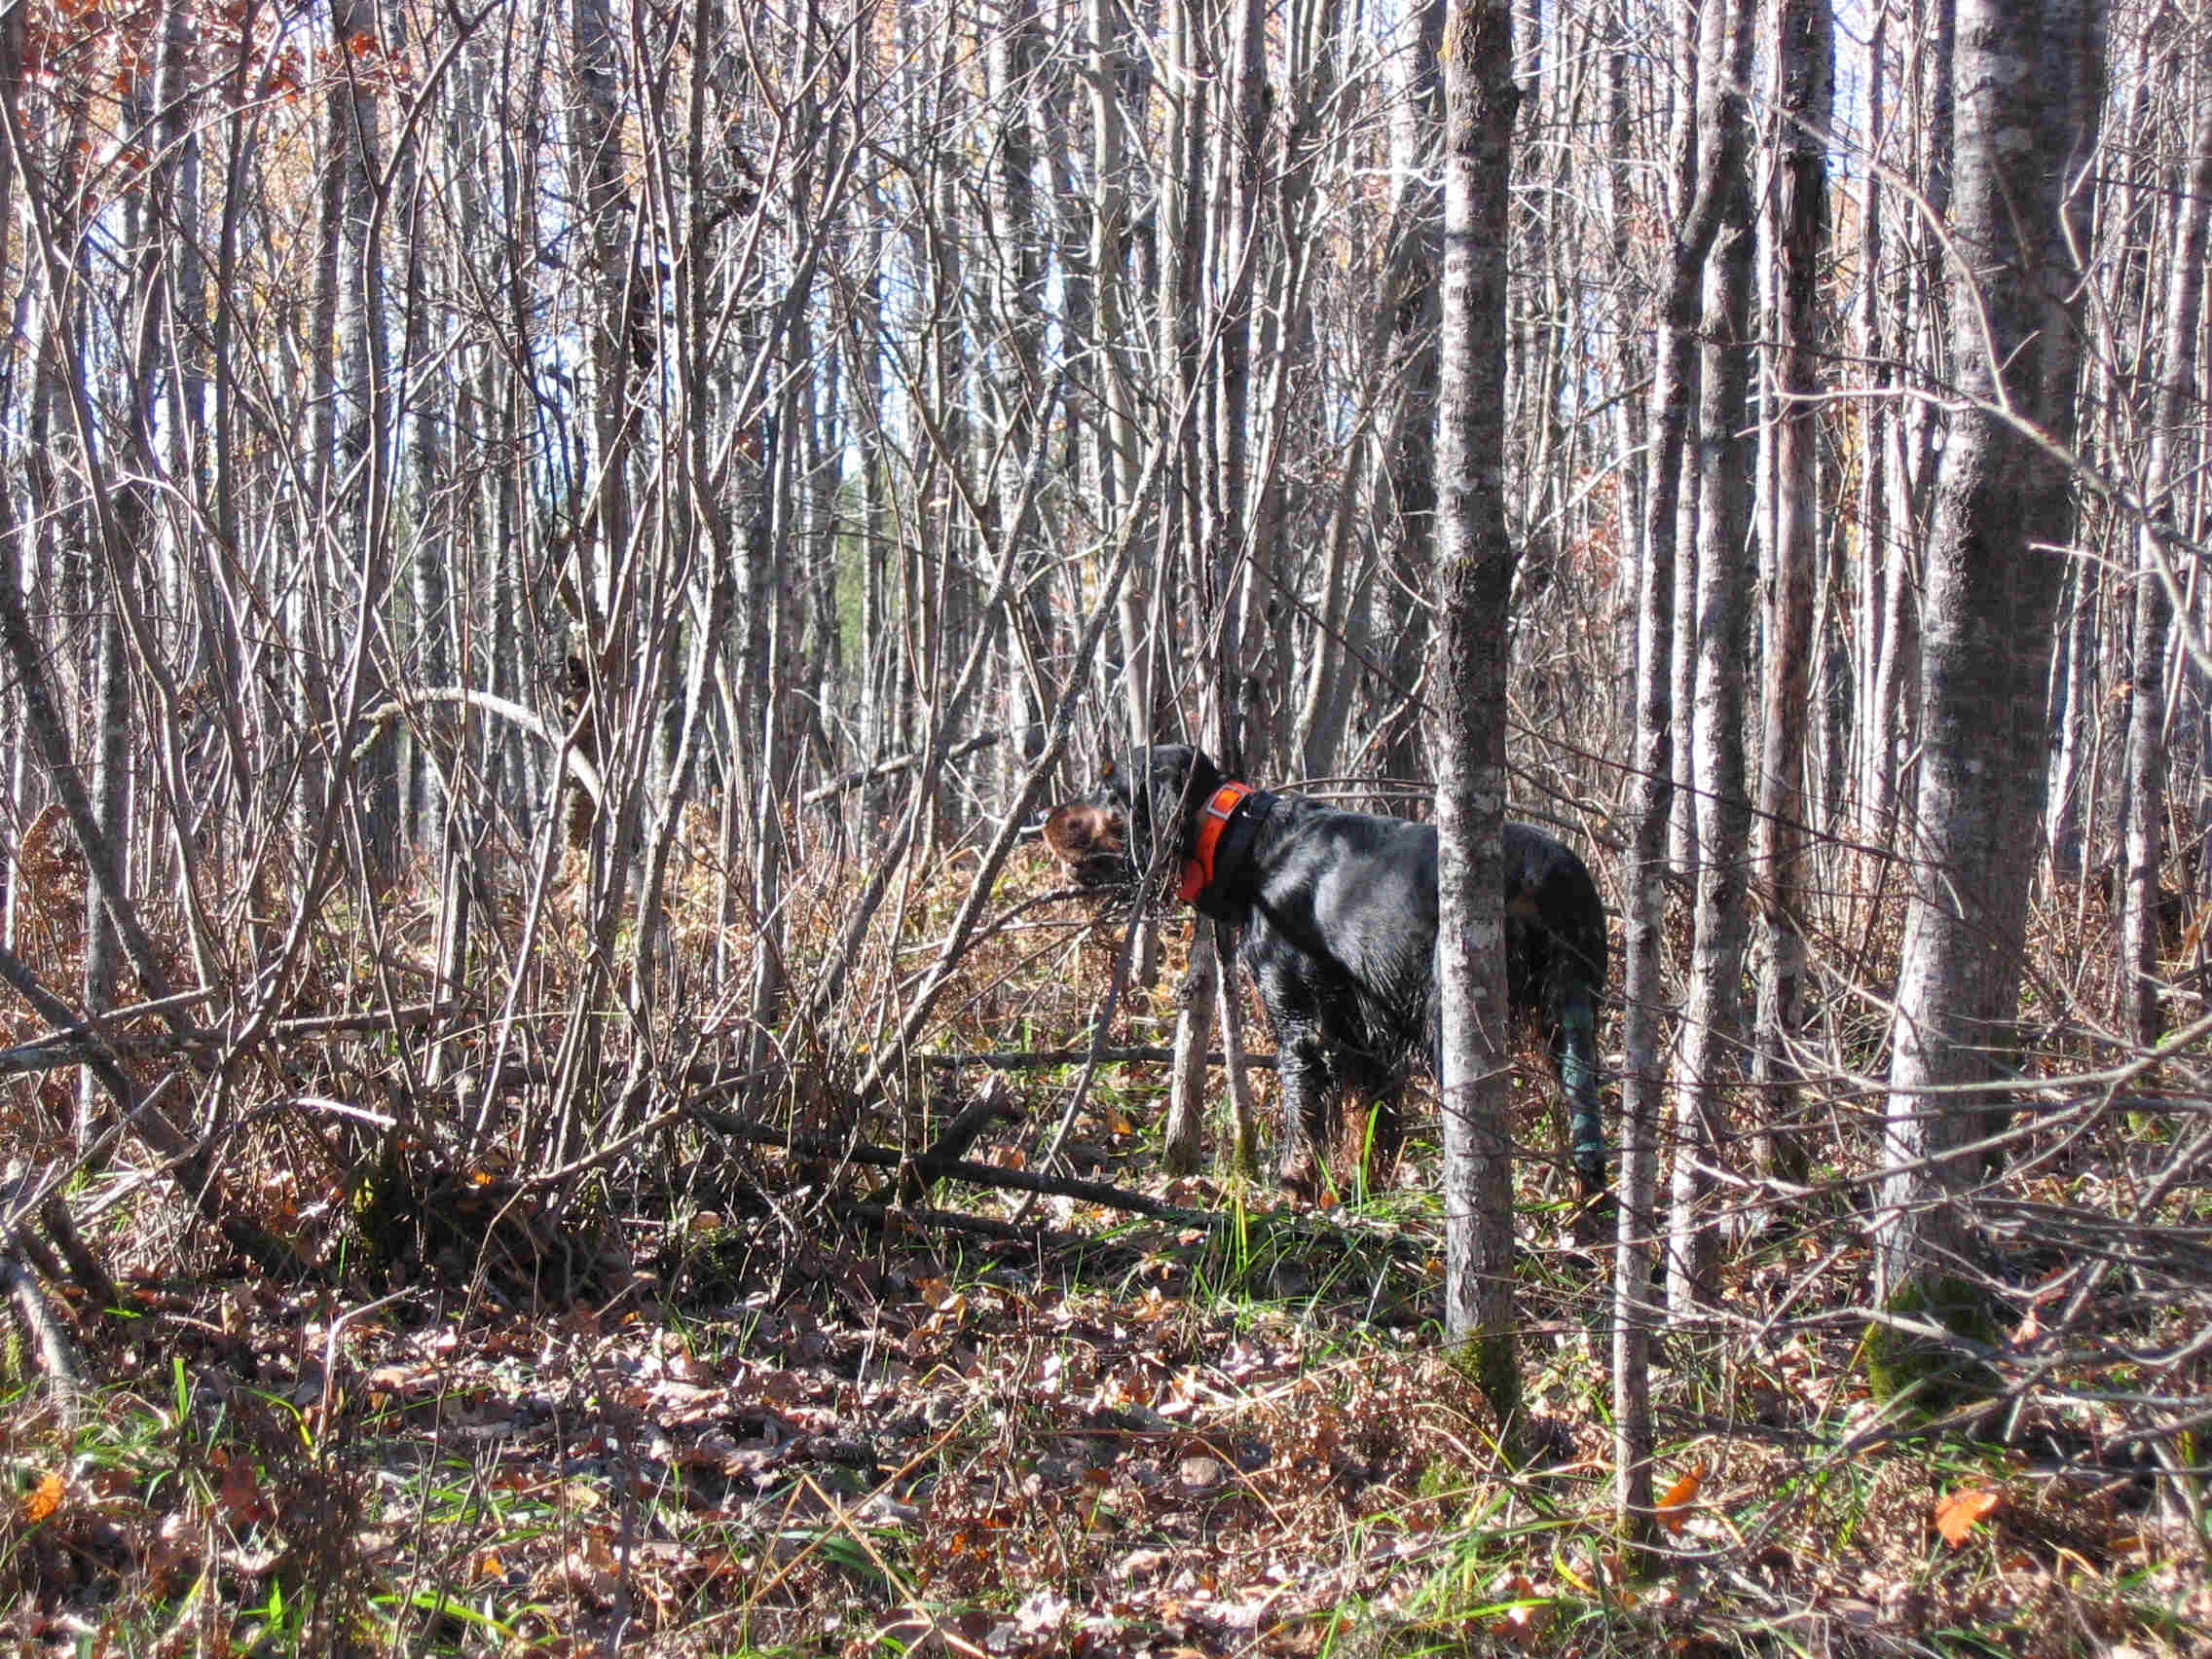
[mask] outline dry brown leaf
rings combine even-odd
[[[1661,1497],[1656,1507],[1657,1518],[1671,1534],[1680,1534],[1686,1523],[1685,1508],[1697,1495],[1708,1471],[1708,1465],[1702,1460],[1674,1483]]]
[[[1529,1644],[1544,1634],[1553,1620],[1555,1609],[1541,1601],[1535,1585],[1525,1573],[1513,1573],[1493,1591],[1499,1600],[1509,1600],[1517,1604],[1507,1608],[1487,1627],[1493,1639],[1519,1645]]]
[[[273,1519],[274,1511],[264,1495],[250,1460],[242,1456],[233,1456],[225,1465],[217,1500],[220,1510],[235,1529]]]
[[[942,1278],[925,1277],[914,1280],[913,1288],[917,1295],[940,1315],[956,1320],[964,1315],[967,1308],[967,1298]]]
[[[1981,1488],[1970,1488],[1952,1493],[1937,1502],[1935,1513],[1936,1527],[1953,1547],[1962,1546],[1977,1525],[1999,1507],[2001,1499],[1998,1493]]]
[[[610,1604],[618,1589],[619,1577],[615,1556],[603,1535],[592,1531],[571,1547],[562,1562],[562,1571],[570,1588],[601,1605]]]
[[[65,1481],[59,1472],[49,1472],[23,1499],[23,1514],[26,1522],[34,1525],[45,1521],[58,1509],[65,1493]]]

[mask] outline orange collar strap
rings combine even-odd
[[[1193,903],[1211,884],[1215,875],[1214,861],[1219,842],[1229,822],[1244,799],[1254,793],[1248,786],[1238,783],[1226,783],[1216,792],[1204,809],[1193,857],[1184,866],[1178,890],[1179,900]]]

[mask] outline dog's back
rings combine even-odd
[[[1330,807],[1296,794],[1272,795],[1271,822],[1249,852],[1249,879],[1234,885],[1219,913],[1242,932],[1246,957],[1256,977],[1288,972],[1347,980],[1364,1028],[1336,1034],[1393,1063],[1424,1057],[1432,1034],[1440,845],[1434,826]],[[1569,988],[1602,995],[1607,950],[1601,898],[1585,865],[1566,844],[1531,827],[1511,821],[1504,826],[1504,919],[1509,1001],[1514,1013],[1557,1026]]]

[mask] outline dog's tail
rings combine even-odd
[[[1602,1192],[1605,1184],[1606,1142],[1598,1089],[1596,997],[1580,975],[1568,975],[1560,988],[1559,1020],[1559,1067],[1562,1086],[1569,1106],[1572,1156],[1579,1178],[1586,1192]]]

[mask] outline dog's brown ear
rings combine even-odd
[[[1048,850],[1063,864],[1076,867],[1096,857],[1119,855],[1122,849],[1113,815],[1094,804],[1077,802],[1056,806],[1047,819],[1043,833]]]

